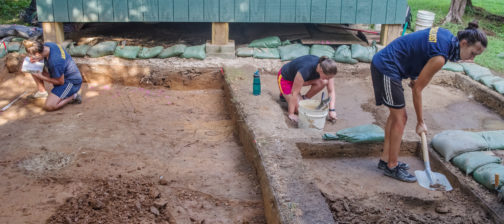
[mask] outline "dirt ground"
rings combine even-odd
[[[265,223],[261,192],[254,169],[246,159],[240,146],[233,135],[234,126],[225,107],[224,94],[222,89],[209,89],[185,91],[175,91],[162,88],[149,88],[103,85],[83,84],[83,105],[70,105],[58,112],[47,113],[40,109],[43,102],[23,99],[8,110],[0,114],[0,159],[0,194],[2,198],[0,205],[0,223],[7,223],[62,223],[126,223]],[[2,106],[26,90],[35,91],[33,81],[21,74],[8,74],[2,72],[0,86],[0,101]]]

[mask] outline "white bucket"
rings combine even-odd
[[[435,13],[428,11],[423,10],[419,10],[417,13],[415,31],[417,31],[425,29],[432,27],[435,17]]]
[[[299,102],[299,106],[298,110],[299,114],[298,127],[301,128],[315,128],[321,130],[324,128],[328,112],[327,108],[326,110],[316,110],[316,107],[320,104],[320,100],[303,100]]]

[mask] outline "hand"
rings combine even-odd
[[[330,111],[329,114],[329,119],[330,121],[334,121],[338,119],[336,111]]]
[[[420,137],[423,132],[426,134],[427,134],[428,130],[426,125],[424,124],[426,123],[421,122],[419,123],[418,123],[416,128],[416,132]]]
[[[290,120],[296,123],[298,122],[298,116],[294,114],[290,114],[288,117]]]

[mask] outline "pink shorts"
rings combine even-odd
[[[293,81],[291,81],[285,80],[281,74],[281,68],[280,71],[278,73],[277,79],[279,87],[280,92],[284,95],[288,95],[291,94],[292,91]]]

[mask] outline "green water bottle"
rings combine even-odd
[[[261,94],[261,88],[260,77],[259,70],[258,70],[254,73],[253,80],[253,95],[257,95],[256,96]]]

